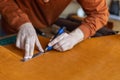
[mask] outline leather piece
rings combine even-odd
[[[22,58],[22,55],[15,55],[19,53],[22,54],[23,52],[19,50],[12,50],[17,48],[10,45],[6,46],[0,46],[0,78],[3,80],[47,80],[119,80],[120,78],[120,50],[120,35],[117,35],[113,36],[109,36],[97,38],[88,39],[75,46],[72,50],[64,52],[59,52],[52,50],[41,56],[35,58],[29,61],[24,63],[19,60]],[[42,42],[44,47],[47,43],[47,41],[45,38],[41,37],[40,36],[41,44]]]

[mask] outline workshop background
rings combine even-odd
[[[112,30],[116,32],[118,34],[119,34],[120,28],[120,0],[106,0],[107,4],[109,8],[110,14],[111,12],[107,27]],[[67,18],[69,15],[74,14],[75,14],[81,18],[85,16],[83,14],[85,14],[81,12],[81,8],[80,5],[75,1],[77,0],[73,0],[64,11],[60,16],[60,18]],[[55,34],[52,33],[55,33],[53,32],[59,28],[59,27],[53,25],[53,26],[45,28],[46,29],[40,29],[40,31],[44,32],[46,37],[50,37]],[[6,35],[3,31],[1,27],[1,24],[0,27],[0,37],[5,36]],[[80,12],[81,14],[79,14]],[[0,17],[1,19],[1,15]]]

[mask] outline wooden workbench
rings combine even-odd
[[[89,39],[82,42],[74,47],[72,50],[64,52],[50,51],[45,54],[35,58],[29,61],[25,62],[21,62],[20,60],[23,56],[24,51],[21,51],[18,49],[13,45],[4,46],[0,46],[0,80],[120,80],[120,35],[114,35],[116,36],[111,36],[96,38]],[[46,45],[48,40],[47,40],[44,38],[40,37],[41,43],[44,43],[41,45],[45,46]]]

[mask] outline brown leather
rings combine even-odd
[[[120,39],[120,35],[114,35],[116,36],[111,36],[96,38],[88,39],[79,44],[75,46],[72,50],[64,52],[58,52],[53,50],[48,52],[45,54],[35,58],[27,62],[21,62],[20,60],[23,56],[23,54],[24,52],[15,48],[13,44],[13,46],[11,45],[5,46],[7,47],[0,46],[0,79],[3,80],[120,80]],[[44,38],[40,37],[40,40],[44,47],[47,43],[47,40]]]
[[[9,27],[15,30],[12,30],[16,32],[15,29],[18,29],[20,26],[21,25],[27,22],[32,22],[34,26],[38,28],[42,28],[50,25],[56,21],[56,20],[62,12],[72,0],[50,0],[49,2],[45,3],[44,0],[0,0],[0,12],[2,15],[2,16],[6,22],[2,24],[9,24],[6,26],[2,26],[6,28],[8,28]],[[80,5],[82,6],[88,17],[86,18],[80,27],[84,34],[86,38],[93,35],[99,29],[104,25],[107,23],[108,17],[108,9],[106,5],[106,0],[77,0]]]

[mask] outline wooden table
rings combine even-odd
[[[18,49],[13,45],[4,46],[0,46],[0,80],[120,80],[120,35],[114,35],[116,36],[111,36],[96,38],[89,39],[82,42],[74,47],[72,50],[64,52],[58,52],[53,50],[48,52],[45,54],[35,58],[27,62],[21,62],[20,60],[23,56],[24,51],[21,51]],[[44,38],[40,37],[42,45],[44,46],[46,45],[48,40],[47,40]]]

